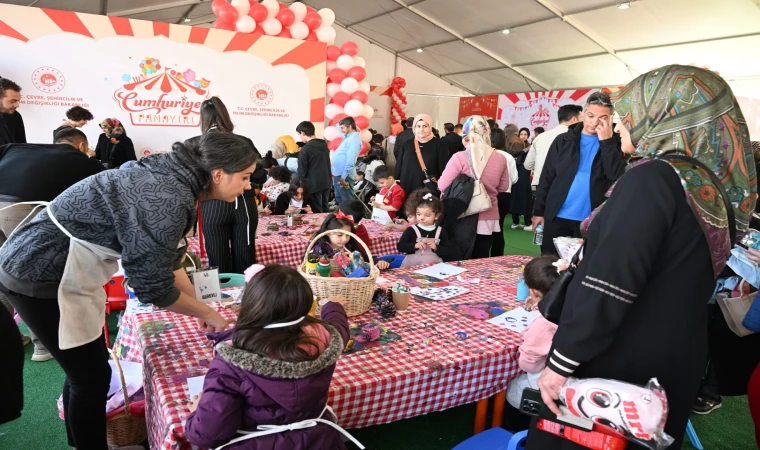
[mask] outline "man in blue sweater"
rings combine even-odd
[[[333,178],[333,185],[335,192],[336,204],[340,205],[343,200],[348,200],[357,199],[356,195],[353,190],[355,175],[355,166],[356,160],[362,147],[362,142],[353,117],[347,117],[339,122],[340,130],[344,137],[340,145],[333,156],[331,171]]]

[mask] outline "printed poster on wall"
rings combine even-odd
[[[459,123],[464,123],[467,117],[474,115],[479,115],[488,118],[495,119],[497,115],[497,110],[500,96],[496,95],[488,95],[486,96],[464,97],[460,98],[459,113]]]
[[[28,142],[51,143],[53,130],[65,119],[65,111],[76,104],[89,109],[96,118],[83,129],[94,148],[101,132],[97,124],[108,117],[120,119],[133,143],[138,157],[169,151],[172,144],[200,134],[200,104],[213,96],[221,98],[228,108],[237,133],[251,138],[262,154],[280,135],[295,135],[295,126],[303,120],[313,120],[321,135],[325,92],[324,79],[326,55],[325,44],[162,23],[0,4],[0,44],[3,55],[0,74],[22,86],[21,114],[25,120]]]
[[[507,124],[515,124],[520,128],[525,127],[531,130],[531,137],[536,127],[542,127],[547,131],[559,125],[557,114],[559,107],[570,104],[584,105],[586,100],[591,93],[600,89],[581,89],[579,90],[568,90],[541,92],[534,92],[499,95],[497,121],[502,128]]]

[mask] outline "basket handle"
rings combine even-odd
[[[343,230],[337,229],[339,230],[329,230],[322,233],[314,237],[310,243],[304,255],[303,263],[306,264],[308,261],[308,256],[316,243],[319,239],[323,237],[331,234],[340,233],[348,235],[356,240],[364,249],[369,259],[368,262],[373,269],[375,266],[372,253],[366,244],[363,240],[353,233]]]
[[[125,416],[131,416],[130,409],[129,397],[127,387],[122,368],[121,367],[120,362],[114,351],[108,348],[108,351],[115,364],[117,368],[122,389],[124,395],[125,407]]]

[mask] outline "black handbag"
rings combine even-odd
[[[560,319],[565,300],[566,293],[570,283],[572,281],[585,245],[585,240],[584,242],[573,257],[569,266],[561,273],[559,277],[549,290],[538,303],[538,307],[539,311],[545,319],[555,324],[559,324]]]
[[[566,293],[569,285],[575,273],[576,268],[585,245],[585,240],[583,244],[573,257],[571,263],[567,269],[563,271],[555,283],[538,304],[538,309],[545,319],[555,324],[559,324],[560,319],[565,300]],[[718,178],[705,164],[693,158],[680,154],[671,154],[663,155],[657,159],[666,159],[682,161],[693,165],[702,169],[709,174],[715,188],[720,194],[726,206],[729,231],[732,246],[736,243],[736,229],[735,216],[733,208],[721,181]]]

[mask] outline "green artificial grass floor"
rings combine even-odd
[[[24,397],[25,407],[21,419],[0,426],[0,450],[68,450],[63,422],[58,418],[56,400],[60,394],[64,377],[60,366],[54,361],[36,363],[29,360],[33,350],[31,345],[26,348]],[[370,450],[447,450],[471,436],[474,424],[475,404],[470,404],[393,423],[349,431]],[[710,450],[757,450],[754,437],[754,429],[747,403],[747,397],[723,398],[723,407],[706,416],[693,416],[692,421],[705,449]],[[532,243],[532,233],[520,229],[514,230],[507,228],[505,232],[505,254],[537,256],[539,250]],[[110,315],[109,324],[112,340],[116,335],[116,315]],[[694,448],[685,442],[683,449]]]

